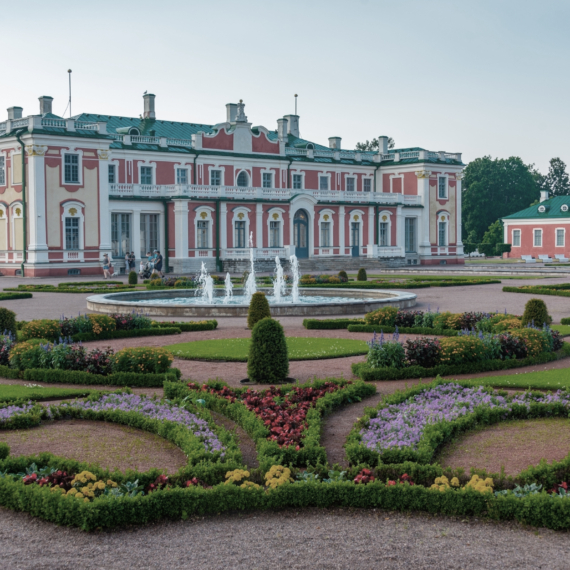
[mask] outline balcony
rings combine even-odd
[[[422,204],[420,196],[385,193],[336,191],[328,190],[300,190],[273,188],[191,185],[151,185],[129,184],[109,184],[109,196],[140,198],[170,198],[216,199],[241,200],[285,201],[299,195],[311,196],[319,202],[334,202],[373,204],[418,206]]]

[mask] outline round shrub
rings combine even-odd
[[[149,285],[153,287],[161,287],[163,284],[161,279],[159,278],[154,278],[156,279],[151,279]]]
[[[364,268],[360,268],[357,275],[357,281],[367,281],[367,273],[365,269]]]
[[[115,354],[113,372],[134,372],[146,374],[149,373],[163,373],[167,372],[171,365],[173,360],[172,354],[167,350],[163,348],[157,348],[142,347],[138,348],[126,348],[119,351]]]
[[[522,327],[521,319],[515,317],[506,318],[501,320],[493,326],[493,332],[498,333],[518,329]]]
[[[404,347],[400,342],[394,341],[389,341],[381,344],[377,343],[371,345],[367,358],[367,362],[371,368],[404,368],[406,365],[406,355]]]
[[[26,324],[22,329],[22,336],[24,340],[32,338],[49,339],[49,340],[58,339],[62,333],[60,323],[59,321],[47,319],[43,319],[39,320],[33,320]]]
[[[523,326],[534,323],[534,326],[541,327],[545,324],[550,324],[551,320],[548,314],[546,306],[543,300],[534,298],[527,301],[522,318],[522,322]]]
[[[10,448],[8,444],[4,442],[0,442],[0,460],[6,459],[9,455],[10,453]]]
[[[398,313],[398,309],[394,307],[386,307],[370,312],[365,315],[365,322],[370,325],[381,325],[394,326],[395,324],[396,317]]]
[[[338,277],[341,281],[342,282],[348,282],[348,276],[346,272],[347,271],[342,270],[338,273]]]
[[[248,377],[252,382],[261,383],[280,383],[286,379],[289,371],[288,351],[283,328],[279,322],[269,317],[257,322],[253,329],[248,359]]]
[[[20,342],[11,348],[9,360],[11,367],[21,370],[29,368],[41,368],[41,363],[40,359],[43,349],[38,345],[34,346],[33,344],[26,342]]]
[[[137,273],[133,270],[134,271],[130,271],[128,277],[128,284],[132,285],[136,285],[138,282],[138,277]]]
[[[434,367],[440,363],[441,355],[441,344],[437,338],[430,338],[425,337],[412,340],[407,340],[406,345],[406,349],[407,359],[410,365],[416,365],[428,368]]]
[[[269,305],[265,294],[261,292],[253,293],[249,306],[247,322],[249,329],[253,329],[257,322],[271,316]]]
[[[471,362],[480,362],[484,360],[486,355],[486,351],[484,343],[478,338],[471,336],[462,336],[458,337],[448,337],[440,340],[441,348],[441,364],[461,364]]]
[[[6,334],[11,333],[11,334],[15,340],[16,337],[17,330],[16,315],[14,312],[3,307],[0,307],[0,334]]]

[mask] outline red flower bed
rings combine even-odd
[[[275,387],[271,387],[263,393],[249,389],[241,395],[226,387],[216,389],[192,383],[187,384],[190,389],[206,391],[228,400],[232,403],[239,401],[244,404],[261,419],[271,432],[269,439],[277,442],[282,447],[296,445],[296,450],[300,449],[302,433],[307,427],[306,415],[309,409],[315,406],[318,399],[322,398],[325,394],[334,392],[343,388],[336,384],[329,382],[318,388],[308,387],[296,387],[285,396]]]

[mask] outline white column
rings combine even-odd
[[[111,216],[109,200],[108,166],[109,150],[105,149],[98,149],[99,165],[99,206],[100,250],[99,254],[102,259],[103,253],[111,251]],[[139,251],[135,249],[135,255],[139,255]],[[86,211],[86,216],[89,214]]]
[[[134,252],[136,259],[140,259],[139,258],[141,251],[141,214],[140,209],[135,209],[133,212],[132,243],[132,251]],[[160,235],[164,235],[162,231]]]
[[[396,244],[399,248],[402,256],[405,256],[405,228],[403,210],[403,206],[398,204],[397,208],[396,221],[397,225],[396,230]]]
[[[256,206],[256,247],[259,249],[264,247],[263,244],[263,207],[261,203],[257,203]]]
[[[220,239],[221,257],[223,258],[227,249],[227,203],[223,201],[220,205]]]
[[[175,258],[179,259],[184,258],[188,258],[189,240],[188,216],[189,208],[188,209],[189,201],[187,200],[180,200],[174,199],[175,237]]]
[[[27,192],[28,226],[28,233],[29,237],[27,261],[30,263],[48,263],[48,251],[46,229],[46,195],[45,162],[44,156],[48,146],[31,145],[26,148],[28,157],[28,188]]]
[[[373,249],[374,243],[374,230],[375,232],[374,223],[374,207],[369,205],[368,210],[368,248],[367,246],[368,257],[371,257],[370,253]]]
[[[463,253],[462,248],[460,252],[458,248],[463,246],[462,239],[462,182],[461,182],[463,175],[462,173],[456,173],[456,235],[457,253],[459,254]]]
[[[340,206],[339,209],[339,248],[340,246],[339,252],[340,256],[345,255],[345,206]]]
[[[423,207],[422,214],[418,219],[419,223],[418,233],[419,239],[418,249],[419,254],[428,256],[431,255],[430,230],[430,210],[429,187],[429,177],[432,173],[429,171],[423,170],[416,172],[418,183],[417,190],[418,194],[421,198]]]

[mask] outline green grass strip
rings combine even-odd
[[[0,385],[0,402],[8,402],[18,400],[34,400],[59,399],[88,396],[94,390],[84,389],[60,388],[36,387],[27,387],[24,385]]]
[[[560,325],[551,325],[551,329],[555,330],[561,333],[562,336],[566,336],[570,335],[570,324],[562,324]]]
[[[498,388],[533,389],[558,390],[570,388],[570,368],[546,370],[543,371],[524,373],[516,373],[508,375],[490,376],[466,381],[473,385],[479,385],[490,386]]]
[[[365,341],[348,339],[311,338],[299,337],[289,337],[286,339],[289,353],[289,360],[310,360],[336,358],[367,354],[368,347]],[[170,345],[166,347],[177,358],[192,360],[224,361],[247,362],[250,342],[250,338],[239,338],[237,339],[223,339],[199,341]]]

